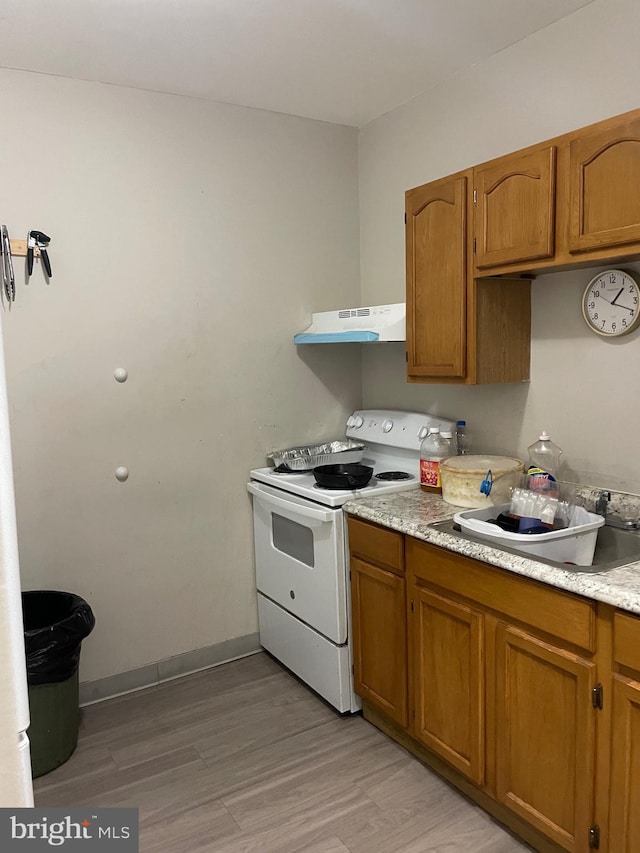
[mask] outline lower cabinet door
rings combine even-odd
[[[407,703],[407,650],[405,578],[352,557],[350,565],[351,575],[353,626],[354,684],[356,693],[379,708],[389,717],[405,728],[408,724]]]
[[[610,789],[611,794],[610,813],[610,853],[638,853],[640,849],[640,682],[616,674],[613,687],[612,758]]]
[[[420,741],[470,779],[479,784],[484,782],[485,735],[483,649],[483,615],[468,606],[421,587],[412,587],[412,664],[413,706],[415,710],[412,733]]]
[[[591,691],[595,684],[595,664],[566,650],[555,647],[516,628],[499,623],[496,632],[495,704],[496,708],[496,783],[498,800],[567,850],[585,853],[589,850],[589,831],[593,806],[595,731],[595,713],[591,701]]]

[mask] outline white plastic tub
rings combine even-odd
[[[581,507],[575,507],[568,528],[551,531],[547,533],[532,534],[510,533],[487,521],[502,512],[508,512],[509,504],[503,506],[465,511],[454,515],[454,522],[458,523],[463,531],[496,544],[517,550],[526,554],[556,561],[585,566],[592,564],[597,539],[598,529],[606,523],[602,516],[589,512]]]

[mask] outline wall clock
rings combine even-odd
[[[636,328],[640,322],[640,288],[634,277],[627,271],[612,269],[600,273],[592,278],[585,290],[582,300],[582,311],[585,322],[592,331],[604,337],[616,337],[627,334]]]

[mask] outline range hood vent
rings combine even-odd
[[[369,342],[405,341],[406,337],[405,311],[405,303],[392,304],[339,310],[312,314],[312,322],[308,329],[294,336],[294,344]]]
[[[347,309],[338,311],[338,315],[340,319],[345,319],[353,317],[367,317],[371,315],[372,309],[367,307],[368,308]]]

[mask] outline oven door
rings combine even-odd
[[[347,643],[347,604],[345,527],[342,509],[325,507],[261,483],[251,482],[247,486],[253,497],[254,536],[257,590],[334,643],[341,645]]]

